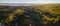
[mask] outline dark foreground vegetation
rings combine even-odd
[[[60,6],[57,6],[58,5],[52,7],[52,6],[48,6],[47,4],[46,6],[37,6],[37,7],[36,6],[0,6],[0,26],[60,26],[60,10],[59,9],[60,9]],[[55,10],[54,12],[53,10]],[[48,8],[46,9],[46,8]],[[47,10],[47,9],[49,9]],[[48,6],[48,7],[47,6]],[[43,7],[43,8],[42,7]],[[58,10],[58,11],[57,10]],[[52,11],[53,11],[53,12]]]

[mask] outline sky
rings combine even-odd
[[[60,0],[0,0],[0,3],[60,3]]]
[[[60,3],[60,0],[0,0],[0,5],[4,5],[7,6],[5,5],[12,6],[28,6],[39,5],[52,3]],[[22,5],[22,3],[23,3],[23,4]]]

